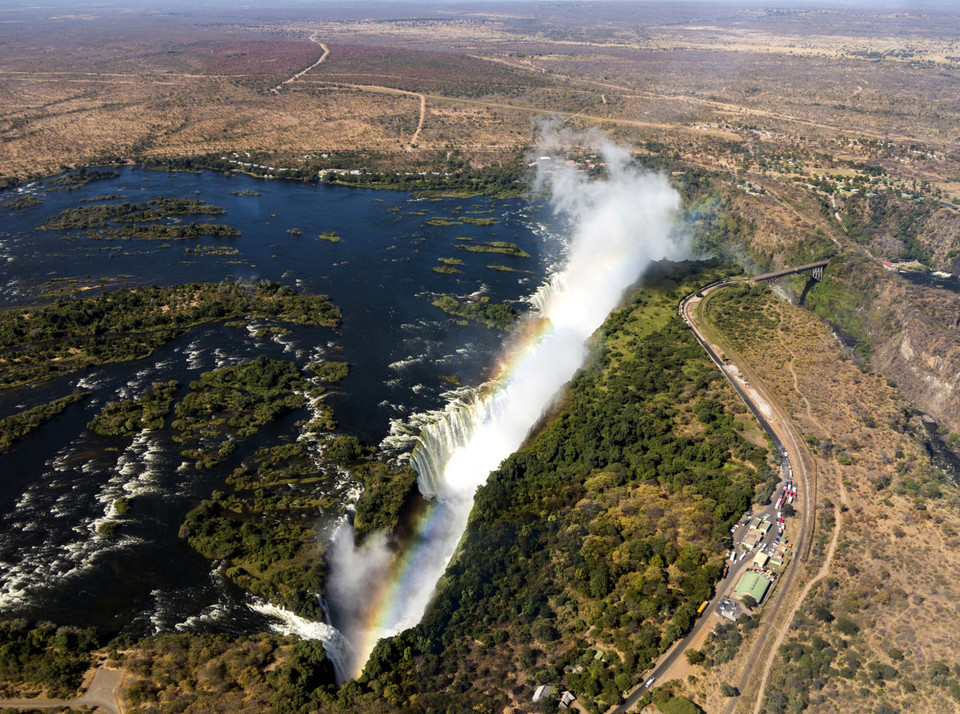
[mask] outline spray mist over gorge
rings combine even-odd
[[[663,176],[645,173],[631,165],[629,151],[602,141],[593,141],[606,163],[607,177],[597,181],[558,160],[539,160],[538,183],[550,190],[552,208],[567,224],[565,266],[530,299],[535,310],[501,357],[499,375],[481,389],[475,399],[448,404],[443,418],[423,428],[411,458],[423,494],[432,500],[401,555],[391,553],[384,537],[369,538],[362,548],[354,548],[352,531],[342,528],[334,545],[328,591],[335,613],[334,623],[352,645],[352,661],[343,668],[358,676],[377,640],[416,625],[424,614],[437,583],[454,554],[465,529],[475,493],[504,459],[517,450],[553,403],[562,388],[586,360],[588,340],[653,260],[682,258],[686,248],[672,234],[673,218],[681,199]],[[567,148],[564,138],[552,133],[547,150]]]

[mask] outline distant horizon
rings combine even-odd
[[[12,0],[0,9],[0,15],[11,10],[41,10],[46,8],[89,9],[100,7],[118,7],[137,8],[155,12],[170,8],[219,8],[228,7],[234,10],[249,10],[293,8],[317,10],[364,6],[373,8],[434,7],[464,6],[523,5],[556,6],[574,3],[594,5],[647,5],[665,7],[684,5],[697,6],[728,6],[736,8],[759,7],[774,9],[855,9],[891,11],[948,10],[960,10],[951,0],[795,0],[791,2],[770,2],[766,0],[649,0],[443,0],[402,0],[282,0],[276,3],[241,3],[218,0],[167,0],[157,3],[134,0],[49,0],[43,3],[32,0]]]

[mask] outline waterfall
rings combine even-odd
[[[249,606],[254,610],[273,619],[275,623],[271,628],[280,635],[295,635],[303,639],[320,640],[333,666],[337,681],[343,681],[350,676],[349,664],[355,658],[350,644],[338,629],[326,623],[309,620],[283,608],[261,600],[256,600]]]
[[[503,460],[517,450],[585,359],[589,338],[653,260],[681,257],[684,251],[671,236],[672,216],[679,206],[679,197],[663,177],[642,173],[631,166],[627,150],[605,145],[601,148],[608,167],[608,179],[594,182],[574,170],[556,170],[550,178],[554,210],[568,217],[573,230],[568,246],[566,267],[529,299],[538,315],[528,317],[519,337],[502,355],[500,375],[470,398],[451,401],[441,418],[423,427],[411,458],[422,494],[434,500],[400,557],[390,552],[384,539],[342,549],[331,568],[331,594],[341,593],[336,609],[354,613],[343,626],[357,653],[352,672],[358,674],[377,640],[418,624],[424,613],[437,583],[454,554],[465,529],[476,491]]]

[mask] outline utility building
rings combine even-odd
[[[748,572],[741,577],[735,589],[736,594],[742,597],[747,594],[751,595],[758,604],[762,602],[771,584],[767,578],[757,573]]]
[[[752,530],[746,535],[741,543],[741,547],[746,550],[749,550],[757,546],[757,544],[763,539],[763,534],[757,530]]]

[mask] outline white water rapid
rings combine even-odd
[[[371,572],[359,563],[377,559],[369,546],[352,550],[333,562],[331,593],[375,593],[386,605],[369,604],[366,614],[350,623],[338,623],[358,652],[353,672],[358,673],[378,637],[392,635],[418,623],[464,532],[475,492],[504,459],[517,450],[586,357],[588,340],[653,260],[680,258],[685,251],[681,243],[671,237],[672,220],[681,200],[663,176],[640,172],[631,165],[628,151],[602,142],[599,149],[608,168],[605,180],[589,180],[586,175],[556,160],[539,160],[542,181],[550,188],[552,206],[570,225],[565,267],[530,300],[539,314],[530,319],[547,320],[529,331],[530,337],[510,349],[502,358],[504,370],[496,382],[486,386],[475,400],[450,404],[443,418],[423,428],[411,458],[423,493],[437,502],[403,566],[376,570],[384,583],[360,582],[352,573]]]

